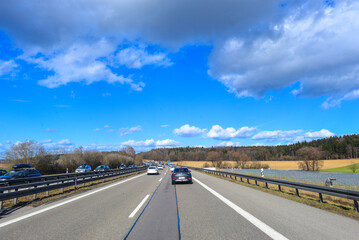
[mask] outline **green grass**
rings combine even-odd
[[[327,169],[323,169],[319,171],[324,172],[338,172],[349,173],[353,173],[353,171],[351,167],[354,165],[355,165],[356,169],[356,172],[354,173],[359,173],[359,163],[357,163],[355,164],[353,164],[342,167]]]

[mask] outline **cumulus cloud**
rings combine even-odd
[[[156,147],[172,147],[180,145],[178,144],[180,143],[174,140],[168,139],[164,139],[166,140],[160,140],[156,141]]]
[[[208,130],[204,129],[200,129],[199,127],[191,126],[189,124],[185,124],[179,128],[173,130],[173,133],[176,135],[184,137],[191,137],[198,136],[203,134]]]
[[[124,136],[138,132],[142,130],[141,126],[134,126],[136,127],[124,128],[119,129],[119,131],[118,131],[120,135],[120,136]]]
[[[162,128],[166,128],[170,125],[164,124],[166,125],[161,125]]]
[[[302,9],[294,14],[285,17],[281,23],[273,24],[271,28],[271,34],[257,36],[253,38],[234,37],[226,40],[221,46],[216,48],[212,54],[210,62],[210,74],[228,87],[229,91],[234,93],[239,97],[262,97],[269,91],[282,89],[299,81],[301,87],[293,91],[295,95],[312,97],[325,96],[330,96],[335,99],[345,95],[355,90],[359,90],[359,50],[356,46],[359,41],[359,25],[351,22],[359,22],[359,2],[340,1],[335,3],[335,7],[324,5],[311,12],[306,12]],[[324,103],[324,108],[338,104],[335,100]]]
[[[103,130],[100,128],[96,128],[92,130],[95,132],[98,132]]]
[[[64,139],[57,142],[55,142],[51,139],[47,139],[47,140],[40,141],[39,143],[43,145],[45,149],[51,150],[58,149],[72,150],[75,146],[75,145],[72,141],[68,139]]]
[[[54,88],[74,82],[84,82],[88,85],[100,81],[105,81],[111,84],[128,84],[134,91],[141,91],[145,85],[143,82],[135,83],[133,79],[128,78],[121,75],[115,74],[103,60],[114,51],[116,47],[104,39],[102,39],[92,44],[76,44],[62,52],[55,51],[46,56],[40,55],[31,56],[23,55],[21,58],[30,63],[34,64],[38,67],[54,73],[38,82],[41,85],[50,88]]]
[[[134,68],[138,69],[143,67],[143,66],[147,65],[166,66],[166,67],[172,65],[171,61],[167,57],[165,53],[156,53],[152,54],[147,51],[146,51],[144,47],[137,48],[133,47],[129,47],[121,50],[118,52],[116,54],[113,58],[114,63],[117,64],[124,65],[128,68]]]
[[[316,139],[325,138],[333,136],[335,136],[335,134],[326,129],[323,129],[319,131],[310,132],[310,131],[303,133],[303,130],[299,129],[300,130],[294,130],[284,131],[280,130],[272,131],[262,131],[252,137],[253,140],[265,140],[268,142],[280,142],[293,143],[297,142],[308,141]]]
[[[15,70],[18,66],[18,64],[17,64],[12,60],[6,61],[0,60],[0,76],[6,75],[10,73]]]
[[[214,125],[209,131],[206,135],[206,137],[221,140],[228,140],[232,138],[247,138],[251,136],[252,134],[256,129],[255,127],[248,127],[246,126],[236,130],[235,128],[231,127],[223,129],[222,127],[218,125]]]
[[[160,140],[155,141],[154,139],[146,139],[148,140],[141,141],[129,140],[120,144],[123,146],[131,146],[135,148],[137,152],[138,151],[147,151],[154,148],[167,148],[172,147],[179,146],[179,142],[170,139]]]
[[[217,145],[220,146],[228,146],[226,147],[235,146],[241,146],[240,142],[225,141],[222,142]]]

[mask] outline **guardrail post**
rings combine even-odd
[[[33,199],[35,200],[37,198],[37,194],[35,194],[37,193],[33,194]]]
[[[235,180],[237,180],[237,176],[235,176]]]
[[[241,177],[240,176],[240,181],[243,182],[243,178]]]
[[[265,182],[265,186],[268,190],[268,184],[269,183]]]
[[[46,195],[48,198],[49,194],[49,191],[46,191]]]
[[[250,184],[249,179],[248,177],[247,179],[247,183]]]
[[[296,190],[296,194],[299,198],[300,194],[299,196],[299,191],[297,187]]]
[[[18,201],[18,198],[14,198],[14,205],[16,205]]]
[[[355,211],[359,212],[359,208],[357,200],[354,200],[354,207]]]
[[[281,185],[278,185],[278,191],[282,192],[280,191],[283,191],[281,189]]]
[[[319,200],[322,204],[323,202],[323,200],[322,193],[319,193]]]
[[[3,207],[3,203],[4,202],[0,201],[0,211]]]
[[[255,180],[255,184],[258,186],[257,180]]]

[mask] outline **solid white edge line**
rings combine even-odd
[[[133,218],[138,211],[146,201],[150,195],[151,194],[147,194],[145,197],[140,203],[129,216],[128,218]]]
[[[163,177],[159,179],[159,182],[162,181]]]
[[[226,198],[195,178],[192,178],[196,181],[203,187],[230,207],[254,225],[271,238],[277,240],[288,240],[287,238],[269,226],[238,206]]]
[[[91,192],[85,194],[68,200],[54,205],[40,210],[35,212],[31,213],[25,215],[8,221],[3,223],[0,223],[0,228],[4,227],[6,226],[17,222],[31,217],[42,213],[61,206],[69,203],[83,198],[102,191],[107,189],[118,185],[134,179],[145,175],[146,173],[145,174],[141,174],[139,175],[116,183]]]

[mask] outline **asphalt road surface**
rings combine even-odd
[[[7,239],[144,239],[168,240],[189,239],[358,239],[359,233],[359,222],[354,220],[272,195],[207,175],[193,171],[194,183],[172,185],[169,170],[164,169],[159,176],[142,174],[57,201],[37,207],[25,207],[5,216],[1,216],[0,223],[0,239]]]

